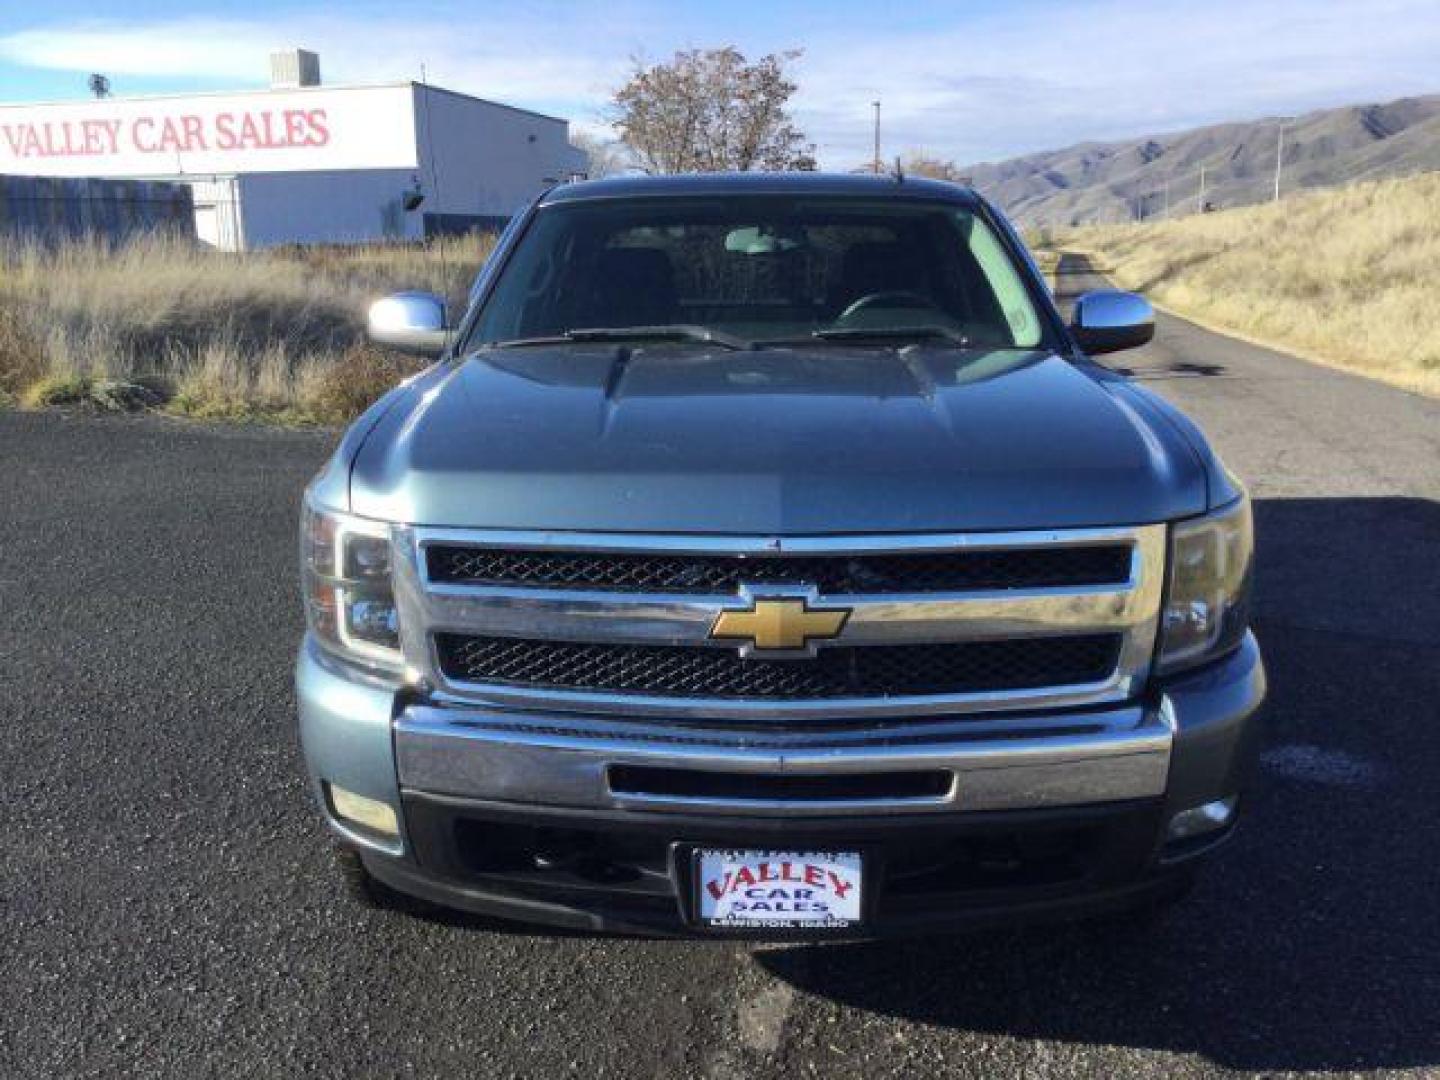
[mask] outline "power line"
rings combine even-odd
[[[1277,143],[1274,182],[1274,200],[1279,201],[1281,193],[1281,183],[1285,124],[1281,121],[1277,134]]]

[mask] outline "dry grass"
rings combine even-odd
[[[1153,223],[1076,230],[1063,238],[1069,247],[1089,251],[1121,286],[1144,291],[1161,305],[1214,326],[1324,363],[1362,373],[1419,392],[1440,396],[1440,274],[1440,173],[1295,195],[1276,203]]]
[[[1055,237],[1050,229],[1025,229],[1022,234],[1022,239],[1047,281],[1051,281],[1058,264],[1061,253],[1056,245]]]
[[[101,409],[163,408],[172,413],[218,419],[296,423],[344,423],[420,363],[410,358],[363,343],[363,312],[376,296],[402,288],[425,288],[448,295],[457,311],[472,277],[494,244],[490,236],[474,236],[430,245],[281,250],[241,255],[206,251],[174,239],[151,237],[120,247],[80,243],[49,250],[34,246],[0,248],[0,402],[32,407],[63,405]]]
[[[26,320],[21,320],[18,311],[0,305],[0,406],[14,403],[34,385],[40,382],[47,372],[47,363],[41,343]]]

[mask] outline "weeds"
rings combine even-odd
[[[374,297],[403,288],[425,288],[447,295],[454,310],[462,309],[469,282],[493,245],[492,236],[471,236],[428,245],[278,250],[249,254],[215,253],[169,237],[150,237],[116,248],[98,243],[71,243],[52,250],[31,246],[0,248],[0,403],[32,408],[60,406],[108,411],[161,408],[172,414],[212,419],[300,424],[345,423],[421,363],[364,343],[363,314]]]
[[[358,345],[346,350],[335,362],[313,373],[315,381],[305,396],[316,417],[322,423],[340,423],[358,414],[389,389],[418,370],[419,366],[413,358],[365,345]]]
[[[42,379],[47,373],[46,356],[40,342],[14,309],[0,306],[0,395],[11,401],[17,400],[28,388]]]
[[[1440,324],[1434,317],[1439,291],[1434,267],[1440,262],[1440,173],[1298,194],[1275,203],[1140,225],[1084,228],[1065,236],[1063,243],[1094,252],[1121,286],[1142,289],[1163,305],[1206,322],[1331,365],[1367,374],[1410,389],[1440,397]]]

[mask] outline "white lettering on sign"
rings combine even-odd
[[[370,168],[414,168],[417,164],[412,88],[405,86],[101,101],[66,104],[0,107],[0,172],[64,176],[106,175],[110,176]]]

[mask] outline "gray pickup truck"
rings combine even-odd
[[[374,339],[441,359],[373,405],[349,430],[304,497],[301,551],[308,628],[296,670],[301,734],[314,790],[349,885],[370,902],[424,902],[587,930],[775,937],[876,936],[1157,905],[1179,894],[1200,859],[1232,833],[1253,758],[1265,675],[1247,620],[1252,544],[1250,502],[1191,422],[1160,398],[1088,358],[1148,341],[1154,317],[1142,298],[1108,290],[1082,296],[1067,327],[1027,252],[1004,217],[967,188],[882,176],[748,175],[621,179],[556,186],[511,222],[453,326],[438,298],[415,292],[382,299],[370,312]]]

